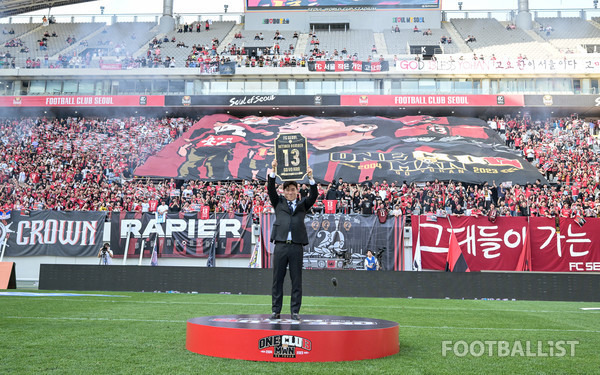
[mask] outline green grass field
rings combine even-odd
[[[209,315],[242,314],[266,314],[270,312],[270,296],[143,293],[104,293],[126,297],[28,297],[0,296],[0,374],[225,374],[256,373],[283,374],[369,374],[378,373],[401,374],[543,374],[600,373],[600,311],[582,311],[581,307],[600,307],[593,303],[506,301],[304,297],[301,313],[367,317],[397,321],[400,326],[400,353],[394,356],[373,360],[331,363],[264,363],[206,357],[185,350],[186,319]],[[543,357],[522,355],[517,351],[515,356],[500,356],[495,348],[489,357],[488,347],[482,356],[459,356],[450,352],[442,357],[442,341],[455,341],[463,340],[468,344],[475,341],[506,340],[514,350],[515,341],[536,343],[541,340],[548,354],[548,341],[577,341],[573,354],[568,344],[564,356]],[[289,297],[285,296],[284,313],[289,305]]]

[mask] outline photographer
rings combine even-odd
[[[98,253],[98,258],[100,258],[100,265],[110,265],[112,262],[113,253],[111,249],[109,247],[109,243],[105,243]]]
[[[370,271],[375,271],[380,270],[380,267],[379,262],[375,256],[373,254],[371,250],[368,250],[367,253],[367,257],[366,257],[364,262],[365,266],[365,270]]]

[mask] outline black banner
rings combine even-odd
[[[200,213],[178,214],[167,214],[164,222],[154,214],[147,213],[143,214],[129,212],[118,215],[113,215],[111,219],[111,247],[116,257],[123,257],[127,241],[127,228],[130,228],[128,256],[139,256],[143,244],[144,257],[150,257],[152,250],[156,245],[159,257],[207,257],[212,247],[216,247],[216,256],[221,258],[230,257],[250,257],[252,250],[251,240],[252,230],[252,215],[233,213],[226,213],[212,214],[209,219],[200,220]]]
[[[441,48],[437,45],[410,45],[410,53],[413,54],[421,55],[426,56],[431,56],[436,54],[437,53],[441,53]]]
[[[233,62],[221,63],[219,66],[219,74],[222,75],[234,75],[236,72],[236,63],[234,60]]]
[[[364,262],[368,250],[371,250],[378,259],[383,270],[401,270],[403,242],[403,219],[399,217],[390,217],[381,224],[377,215],[339,214],[320,214],[316,215],[307,215],[305,222],[310,243],[304,247],[304,269],[340,269],[365,270]],[[262,262],[263,268],[271,268],[271,258],[275,245],[269,241],[274,215],[261,215],[261,243],[263,251]]]
[[[165,96],[165,106],[191,106],[228,107],[246,107],[275,106],[279,107],[288,106],[304,106],[308,107],[321,106],[340,106],[340,95],[198,95],[196,96]]]
[[[308,67],[309,71],[328,72],[343,72],[347,71],[362,72],[367,72],[371,73],[385,71],[389,71],[389,62],[387,61],[366,62],[346,60],[347,61],[330,61],[321,60],[317,61],[308,61]]]
[[[5,253],[6,256],[96,256],[102,244],[106,212],[75,212],[53,211],[31,211],[29,215],[23,215],[19,212],[13,212],[8,220],[2,220],[0,227],[0,247],[4,241],[5,236],[9,236]]]
[[[280,134],[278,138],[275,141],[276,160],[278,161],[277,169],[275,172],[279,178],[286,181],[291,180],[301,180],[307,171],[306,139],[300,134]]]
[[[274,157],[273,143],[279,134],[300,133],[307,139],[308,164],[314,171],[315,180],[328,183],[341,177],[348,182],[362,182],[367,178],[397,183],[442,180],[451,180],[472,183],[512,181],[519,184],[532,183],[539,179],[546,184],[546,181],[537,169],[511,149],[507,148],[497,133],[481,120],[472,118],[413,116],[391,119],[378,117],[320,118],[305,116],[288,118],[252,116],[240,119],[227,115],[211,115],[203,118],[186,133],[136,169],[135,174],[140,176],[171,177],[186,179],[219,180],[264,179]]]

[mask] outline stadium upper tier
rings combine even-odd
[[[344,49],[351,55],[357,54],[357,58],[366,60],[368,56],[377,57],[383,52],[376,49],[373,51],[375,44],[375,39],[372,31],[366,30],[349,30],[347,31],[319,31],[308,39],[306,48],[304,52],[308,55],[313,55],[313,51],[317,48],[325,53],[325,56],[333,56],[336,49],[340,55]]]
[[[442,29],[429,29],[416,31],[412,30],[403,30],[397,33],[393,30],[384,33],[385,41],[388,53],[393,55],[400,54],[410,54],[410,50],[409,46],[414,45],[440,45],[440,53],[449,54],[459,53],[460,49],[458,45],[459,41],[453,40],[452,43],[441,43],[442,37],[451,38],[451,33],[444,24]],[[426,31],[431,31],[431,33],[427,35]]]
[[[109,26],[103,27],[101,31],[95,33],[87,39],[87,47],[93,51],[102,51],[103,56],[127,56],[135,54],[138,50],[149,42],[156,35],[156,30],[151,30],[156,24],[149,22],[120,22]]]
[[[0,63],[6,68],[17,67],[98,67],[101,58],[104,62],[117,62],[124,57],[140,60],[152,59],[155,66],[170,66],[163,60],[168,56],[175,59],[174,67],[185,67],[195,58],[193,46],[202,47],[208,56],[225,56],[233,59],[240,53],[231,47],[243,48],[247,54],[256,54],[256,48],[261,48],[264,55],[266,48],[272,49],[279,44],[279,54],[290,54],[300,58],[335,58],[346,50],[348,56],[357,55],[358,60],[379,59],[381,55],[388,60],[397,55],[404,59],[416,57],[410,54],[410,46],[437,46],[436,55],[463,55],[470,58],[474,52],[479,57],[514,58],[520,55],[533,59],[561,58],[575,54],[593,57],[589,54],[600,50],[600,24],[593,20],[589,21],[579,18],[537,18],[534,23],[534,30],[522,30],[507,22],[501,22],[493,18],[465,19],[455,18],[448,22],[442,22],[441,28],[419,30],[390,28],[383,32],[351,29],[344,31],[317,30],[315,35],[309,30],[288,31],[282,30],[277,40],[273,29],[255,30],[245,30],[244,25],[233,22],[211,22],[209,31],[205,27],[205,21],[188,24],[188,31],[184,32],[183,24],[167,34],[159,32],[155,22],[117,22],[111,25],[102,22],[84,23],[54,23],[47,26],[37,23],[1,25]],[[68,62],[76,56],[79,63]],[[41,60],[39,66],[34,65],[37,59]],[[443,40],[453,39],[451,44]],[[276,49],[268,53],[278,54]],[[147,60],[139,66],[147,66]],[[124,64],[123,68],[133,66]]]
[[[159,55],[175,58],[175,67],[184,67],[187,59],[193,52],[193,46],[202,47],[211,49],[215,40],[221,45],[224,40],[230,33],[235,25],[233,22],[214,22],[208,27],[211,28],[207,31],[204,23],[200,23],[200,29],[199,33],[194,23],[192,32],[181,32],[177,29],[166,34],[160,34],[155,36],[157,43],[144,50],[145,56],[156,56],[157,48],[159,49]],[[147,53],[150,49],[150,54]]]

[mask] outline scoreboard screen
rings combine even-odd
[[[286,9],[296,9],[326,7],[371,7],[377,9],[402,8],[411,9],[433,8],[435,9],[440,7],[440,0],[390,0],[386,1],[380,0],[247,0],[246,5],[246,10],[265,10],[265,8],[272,8],[280,10]]]

